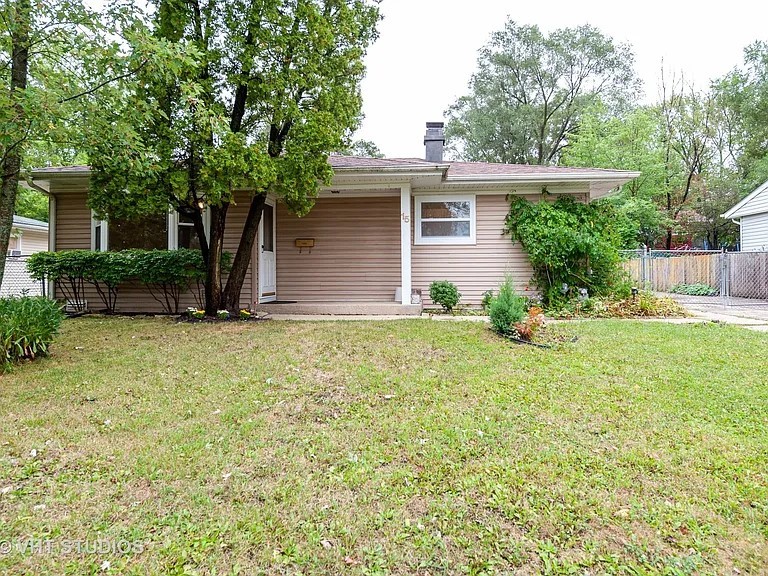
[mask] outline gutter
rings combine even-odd
[[[556,181],[562,181],[566,182],[575,181],[598,181],[631,180],[640,176],[641,172],[608,172],[604,173],[539,173],[525,174],[491,175],[487,177],[472,175],[448,176],[445,182],[464,182],[479,181],[485,183],[533,182]]]

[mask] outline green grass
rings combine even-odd
[[[85,318],[66,322],[49,358],[20,366],[0,378],[0,542],[25,540],[137,542],[144,550],[129,555],[54,552],[0,555],[0,572],[8,574],[98,574],[109,560],[109,573],[130,574],[380,574],[736,574],[765,574],[768,560],[768,337],[734,327],[605,321],[583,322],[566,327],[581,339],[551,351],[518,346],[496,338],[483,324],[423,321],[331,323],[176,324],[168,320]]]

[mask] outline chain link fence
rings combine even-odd
[[[45,295],[45,289],[44,282],[33,280],[29,275],[26,268],[27,256],[7,256],[5,264],[5,270],[0,291],[0,297],[29,295],[34,296]]]
[[[724,305],[756,305],[765,306],[768,299],[768,252],[737,252],[684,250],[686,251],[641,249],[632,251],[622,251],[624,269],[629,273],[635,283],[646,289],[661,292],[677,291],[682,287],[697,287],[701,293],[688,295],[720,296]],[[709,287],[706,295],[703,287]]]

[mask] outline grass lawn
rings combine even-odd
[[[0,541],[13,542],[14,550],[0,556],[0,572],[7,574],[234,574],[380,574],[768,574],[768,336],[734,327],[605,321],[585,322],[568,326],[581,340],[551,351],[517,346],[497,339],[482,324],[420,321],[329,323],[176,324],[169,320],[83,318],[67,321],[49,359],[21,366],[0,379]],[[20,551],[28,541],[54,548]],[[131,554],[109,551],[130,542]]]

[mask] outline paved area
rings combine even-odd
[[[748,329],[768,333],[768,301],[734,298],[726,303],[719,297],[692,296],[660,293],[659,295],[673,298],[686,308],[693,316],[688,318],[650,318],[642,321],[683,324],[712,321],[742,326]],[[488,322],[488,316],[456,316],[423,314],[419,316],[409,316],[389,314],[335,314],[331,311],[323,310],[324,313],[271,313],[267,316],[273,320],[314,321],[369,321],[418,319],[440,321],[457,321]]]
[[[698,319],[721,322],[738,325],[754,330],[768,332],[768,300],[763,300],[739,298],[730,298],[726,300],[719,297],[693,296],[663,293],[658,295],[671,297],[683,306]]]

